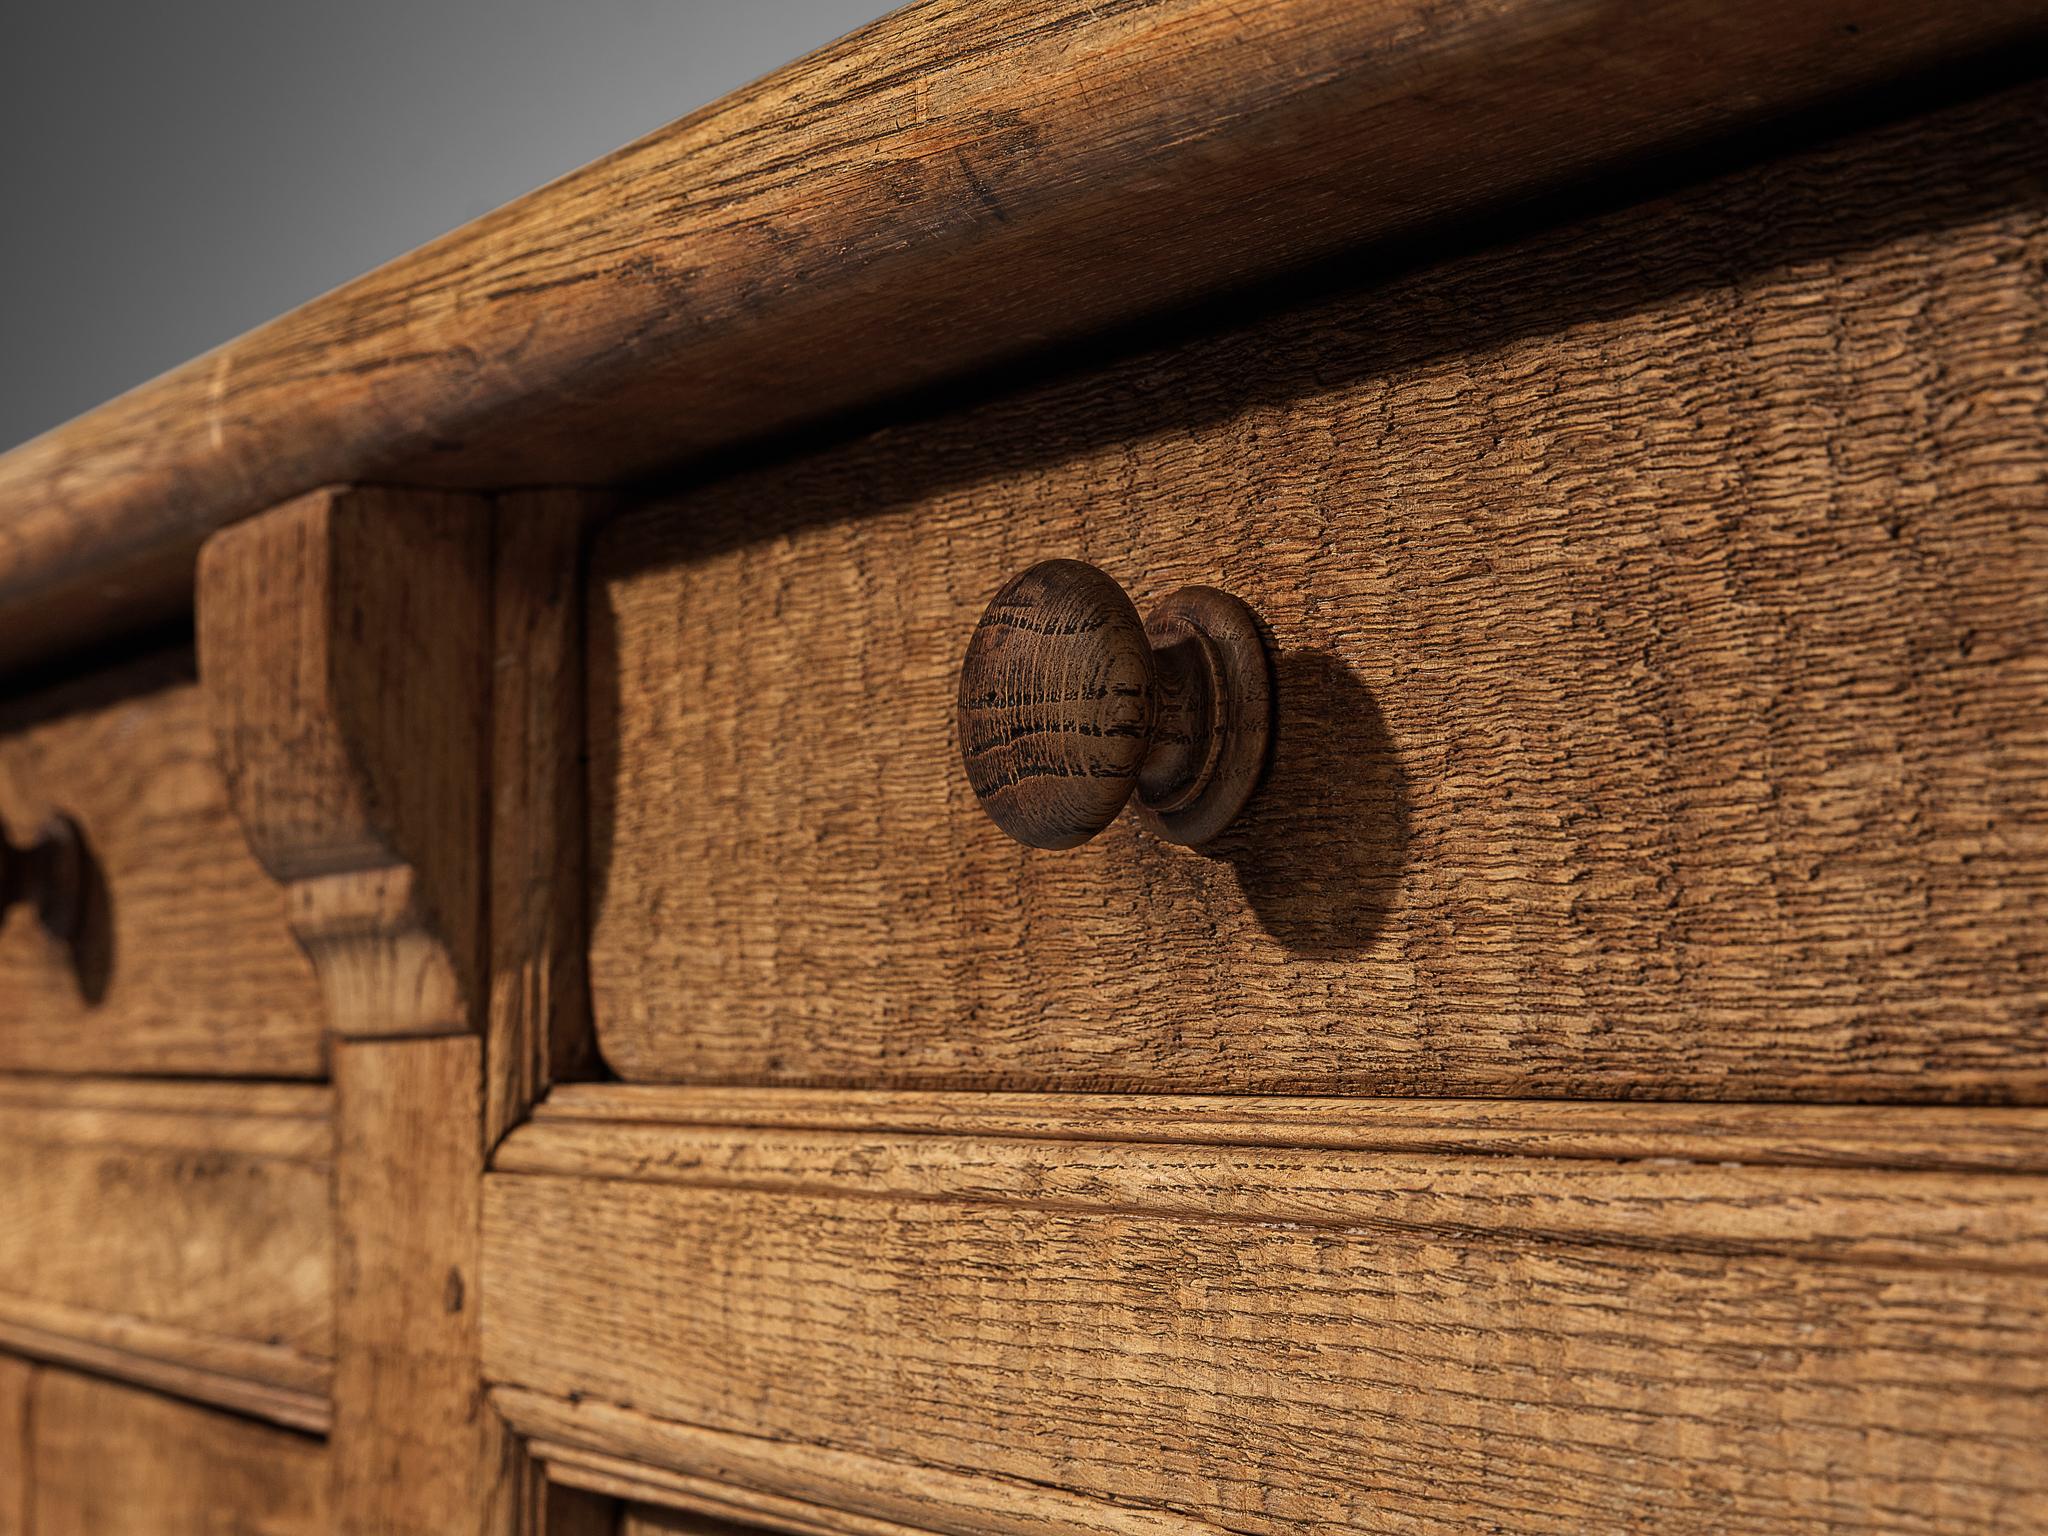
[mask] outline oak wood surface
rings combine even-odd
[[[32,1508],[30,1503],[31,1431],[30,1395],[35,1369],[27,1360],[0,1354],[0,1536],[29,1536]]]
[[[541,1441],[551,1474],[570,1485],[606,1491],[621,1499],[652,1501],[627,1505],[621,1516],[621,1536],[647,1536],[674,1531],[773,1531],[799,1536],[927,1536],[929,1529],[858,1514],[789,1497],[677,1473],[582,1448]],[[503,1394],[547,1415],[549,1404],[517,1391]]]
[[[695,1513],[649,1505],[635,1505],[623,1510],[618,1525],[619,1536],[740,1536],[767,1531],[793,1531],[801,1533],[822,1529],[816,1525],[778,1521],[766,1524],[734,1521],[707,1514]]]
[[[314,974],[287,929],[283,900],[241,843],[220,777],[188,653],[145,657],[64,687],[0,704],[0,820],[22,842],[53,812],[69,814],[82,830],[88,857],[84,924],[76,945],[55,943],[24,906],[7,913],[0,935],[0,1070],[312,1077],[325,1069]]]
[[[253,851],[286,892],[291,925],[315,961],[334,1049],[336,1278],[332,1456],[333,1530],[353,1536],[539,1536],[551,1511],[518,1444],[483,1400],[478,1361],[478,1214],[486,1135],[487,895],[484,887],[491,751],[493,562],[486,502],[450,495],[341,488],[302,498],[210,539],[199,561],[199,668],[232,802]]]
[[[972,630],[960,665],[957,728],[963,769],[982,807],[1002,830],[1028,846],[1057,850],[1078,846],[1112,823],[1137,787],[1140,771],[1151,753],[1158,671],[1142,618],[1129,595],[1107,573],[1078,561],[1056,559],[1037,563],[1001,584]]]
[[[197,636],[206,707],[228,793],[250,850],[287,892],[287,921],[321,973],[328,1027],[346,1036],[410,1036],[480,1028],[485,954],[481,884],[488,797],[490,546],[487,503],[473,497],[372,488],[331,488],[305,496],[215,537],[201,555]]]
[[[732,1490],[754,1490],[905,1526],[950,1531],[1466,1530],[1480,1515],[1499,1531],[2023,1531],[2048,1513],[2048,1333],[2038,1304],[2048,1244],[2040,1177],[1443,1152],[1056,1142],[1006,1136],[554,1122],[544,1116],[512,1134],[485,1184],[485,1364],[504,1412],[566,1469],[583,1453]]]
[[[620,1513],[617,1501],[607,1494],[547,1479],[545,1465],[534,1460],[529,1463],[532,1484],[527,1504],[520,1517],[526,1522],[514,1528],[540,1536],[618,1536]]]
[[[1166,596],[1143,618],[1113,577],[1080,561],[1040,561],[1003,584],[974,628],[960,667],[957,727],[963,765],[978,800],[999,827],[1026,846],[1055,850],[1079,846],[1111,823],[1131,799],[1146,830],[1169,842],[1193,847],[1210,841],[1239,814],[1262,776],[1271,742],[1271,667],[1257,618],[1236,598],[1210,587],[1187,587]]]
[[[1215,1536],[1226,1527],[1128,1502],[1113,1503],[972,1469],[896,1464],[814,1443],[797,1444],[685,1424],[586,1398],[567,1400],[517,1387],[496,1387],[491,1399],[524,1434],[555,1476],[624,1498],[658,1501],[703,1513],[726,1513],[800,1536],[919,1536],[997,1531],[1017,1536]]]
[[[483,1110],[482,1041],[471,1034],[430,1039],[347,1041],[337,1048],[338,1145],[335,1199],[342,1250],[337,1294],[334,1461],[336,1531],[367,1536],[476,1536],[516,1530],[522,1460],[505,1427],[482,1400],[477,1356],[480,1316],[478,1248]]]
[[[585,1069],[594,1057],[585,978],[584,786],[580,742],[583,713],[582,535],[593,498],[576,493],[540,492],[498,497],[494,562],[489,899],[491,958],[488,1020],[486,1142],[493,1145],[555,1081]]]
[[[1421,1155],[1462,1154],[1633,1161],[1664,1158],[1713,1163],[1965,1172],[2048,1173],[2048,1108],[1459,1100],[909,1091],[590,1084],[562,1084],[533,1110],[533,1122],[563,1132],[563,1145],[593,1126],[601,1141],[623,1126],[878,1132],[1113,1144],[1132,1143],[1275,1147]],[[563,1172],[531,1164],[535,1142],[529,1138],[502,1151],[497,1167]]]
[[[187,599],[193,553],[209,531],[324,483],[373,479],[472,486],[613,482],[741,439],[1100,327],[1368,240],[1387,246],[1473,211],[1981,51],[2019,59],[2044,27],[2040,0],[1933,6],[1914,0],[1743,0],[1711,7],[1576,0],[1171,0],[1002,3],[921,3],[0,457],[0,666],[174,611]]]
[[[304,1428],[325,1428],[333,1346],[334,1215],[329,1199],[330,1095],[317,1086],[146,1083],[42,1077],[0,1078],[0,1187],[7,1191],[0,1231],[0,1348],[80,1366]]]
[[[2043,88],[2032,86],[1443,268],[643,507],[599,536],[591,594],[592,998],[605,1059],[626,1078],[776,1084],[1452,1095],[2029,1101],[2048,1099],[2048,686],[2048,398],[2036,364],[2048,310]],[[1200,852],[1167,847],[1126,822],[1067,854],[1017,848],[978,811],[951,738],[957,659],[988,593],[1033,559],[1086,557],[1138,592],[1210,581],[1247,599],[1280,652],[1276,756],[1266,785],[1231,832]]]
[[[1258,1145],[1059,1142],[997,1136],[940,1137],[879,1131],[701,1127],[682,1121],[573,1122],[539,1119],[508,1138],[493,1165],[495,1174],[586,1182],[593,1201],[614,1201],[620,1193],[600,1181],[644,1182],[790,1196],[793,1208],[812,1196],[973,1202],[1108,1215],[1134,1210],[1204,1219],[1464,1229],[1503,1242],[1551,1239],[1781,1254],[1805,1259],[1868,1264],[1940,1262],[2029,1269],[2048,1262],[2048,1189],[2036,1175],[1901,1173],[1858,1167],[1706,1163],[1656,1153],[1628,1161],[1469,1149],[1408,1152]],[[582,1225],[596,1238],[603,1230],[594,1216]],[[546,1241],[546,1223],[530,1239]]]
[[[33,1405],[32,1536],[331,1536],[326,1459],[316,1439],[72,1373],[42,1369],[36,1376]]]

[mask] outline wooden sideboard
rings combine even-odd
[[[0,477],[0,1534],[1275,1536],[1291,1532],[2026,1533],[2048,1528],[2048,5],[1263,0],[928,0],[2,457]]]

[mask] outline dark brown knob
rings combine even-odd
[[[1092,564],[1054,559],[1035,565],[1007,583],[992,599],[967,648],[959,688],[959,734],[968,778],[983,808],[1004,831],[1026,845],[1053,850],[1078,846],[1109,825],[1135,791],[1140,818],[1161,838],[1185,845],[1201,844],[1221,832],[1248,802],[1262,772],[1271,730],[1272,670],[1255,617],[1241,601],[1212,587],[1186,587],[1166,598],[1144,621],[1118,583]]]
[[[34,910],[41,925],[52,937],[69,944],[77,937],[82,918],[84,897],[84,846],[76,824],[68,817],[53,814],[42,826],[35,841],[26,847],[17,847],[0,831],[0,921],[17,901],[27,904]]]

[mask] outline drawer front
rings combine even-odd
[[[2033,88],[938,421],[907,426],[629,514],[600,540],[591,590],[592,991],[604,1055],[629,1079],[843,1084],[1752,1098],[2037,1099],[2048,1090],[2048,671],[2048,423],[2039,371],[2048,222],[2031,187]],[[1048,854],[1011,843],[976,806],[954,734],[960,661],[983,605],[1010,576],[1051,555],[1092,560],[1145,606],[1187,582],[1242,596],[1268,625],[1277,666],[1277,736],[1267,781],[1238,823],[1202,850],[1164,844],[1127,815],[1082,848]]]
[[[319,1076],[324,1069],[323,1024],[316,978],[286,927],[283,896],[249,854],[227,800],[189,656],[146,661],[50,695],[14,702],[0,719],[0,817],[13,844],[26,845],[54,813],[70,817],[82,836],[86,858],[82,923],[74,942],[60,943],[45,934],[27,903],[11,908],[0,934],[0,1070],[287,1077]]]

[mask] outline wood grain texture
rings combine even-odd
[[[1505,1243],[1550,1240],[1720,1252],[1762,1252],[1804,1260],[1870,1265],[1934,1262],[2015,1270],[2048,1264],[2048,1188],[2036,1175],[1897,1174],[1857,1167],[1702,1164],[1655,1154],[1632,1161],[1469,1152],[1358,1152],[1347,1148],[1043,1141],[1035,1138],[930,1136],[889,1132],[707,1127],[643,1120],[596,1123],[539,1119],[507,1139],[493,1174],[585,1182],[594,1204],[629,1198],[601,1181],[662,1184],[804,1198],[958,1201],[1108,1216],[1132,1211],[1202,1220],[1461,1229]],[[595,1216],[581,1224],[600,1237]],[[529,1240],[546,1241],[546,1223]]]
[[[624,1512],[619,1525],[619,1536],[743,1536],[744,1532],[763,1528],[744,1526],[714,1517],[638,1505]]]
[[[485,957],[481,887],[488,797],[490,554],[488,504],[474,497],[339,487],[309,495],[215,537],[203,553],[199,575],[198,650],[207,707],[229,796],[251,851],[288,893],[288,921],[320,971],[329,1028],[349,1037],[422,1035],[480,1028]]]
[[[324,483],[378,479],[471,487],[611,481],[1371,240],[1392,244],[1445,220],[1972,52],[2034,45],[2043,29],[2040,0],[1929,7],[1918,0],[1744,0],[1711,8],[1582,0],[1137,0],[936,1],[917,5],[0,458],[0,664],[174,610],[185,598],[193,553],[210,530]]]
[[[755,1490],[915,1531],[1199,1533],[1340,1530],[1571,1532],[2027,1531],[2048,1515],[2048,1331],[2038,1303],[2048,1256],[2048,1188],[2038,1176],[2009,1176],[1259,1147],[1065,1143],[987,1136],[569,1125],[539,1119],[510,1137],[485,1185],[485,1360],[500,1406],[552,1464],[640,1465],[714,1489]]]
[[[327,1470],[320,1441],[174,1401],[123,1386],[47,1369],[37,1374],[34,1399],[33,1536],[330,1536]]]
[[[533,1112],[533,1121],[575,1137],[594,1126],[602,1139],[622,1125],[820,1132],[860,1131],[1073,1142],[1273,1147],[1426,1155],[1489,1155],[1629,1161],[1660,1159],[1780,1167],[1805,1166],[1963,1172],[2048,1173],[2048,1111],[2040,1108],[1465,1100],[935,1092],[603,1084],[559,1085]],[[531,1154],[527,1141],[503,1152],[497,1166],[511,1169]]]
[[[1234,598],[1213,588],[1191,586],[1168,596],[1144,618],[1112,576],[1081,561],[1041,560],[1002,585],[976,624],[961,662],[957,712],[959,746],[967,778],[983,808],[1006,833],[1027,846],[1055,850],[1077,847],[1109,825],[1133,796],[1145,828],[1167,841],[1191,846],[1209,842],[1241,811],[1265,767],[1270,737],[1271,671],[1256,617]]]
[[[335,489],[286,505],[208,541],[199,572],[199,663],[231,801],[264,868],[286,889],[292,928],[314,958],[334,1045],[334,1204],[338,1250],[334,1312],[334,1531],[365,1536],[524,1536],[537,1506],[530,1468],[484,1399],[477,1363],[477,1206],[485,1145],[485,845],[492,750],[492,552],[486,502],[454,496]]]
[[[530,1485],[516,1530],[539,1536],[619,1536],[619,1508],[615,1499],[605,1493],[551,1481],[542,1462],[527,1462]]]
[[[32,1460],[30,1396],[36,1369],[26,1360],[0,1355],[0,1536],[30,1536],[32,1512],[30,1475]]]
[[[8,913],[0,936],[0,1070],[313,1077],[325,1070],[318,990],[309,963],[291,940],[281,896],[242,844],[219,774],[189,654],[149,657],[59,689],[9,701],[0,711],[0,819],[22,841],[55,811],[72,815],[85,835],[88,872],[84,925],[77,945],[57,945],[24,907]]]
[[[582,532],[595,498],[572,492],[538,492],[499,497],[493,609],[490,877],[491,961],[487,1051],[486,1143],[494,1145],[556,1081],[583,1071],[595,1056],[587,1003],[584,862]]]
[[[889,1462],[826,1445],[798,1444],[682,1423],[586,1398],[567,1400],[522,1388],[494,1387],[491,1399],[525,1435],[555,1475],[624,1497],[672,1502],[698,1512],[729,1511],[776,1530],[797,1531],[803,1536],[921,1536],[942,1531],[952,1536],[992,1529],[1020,1536],[1217,1536],[1222,1526],[1125,1502],[1115,1503],[966,1469]]]
[[[673,1472],[598,1452],[543,1441],[539,1443],[550,1457],[551,1474],[581,1486],[607,1490],[622,1498],[660,1501],[629,1506],[622,1517],[621,1532],[645,1536],[677,1530],[733,1528],[791,1533],[795,1536],[927,1536],[930,1528],[859,1514],[777,1494]],[[514,1390],[501,1394],[542,1419],[551,1417],[556,1406],[552,1401]],[[691,1520],[705,1522],[700,1528],[688,1525]]]
[[[304,1428],[325,1428],[333,1346],[334,1215],[328,1198],[331,1151],[328,1093],[313,1086],[135,1083],[32,1077],[0,1079],[0,1187],[8,1191],[0,1230],[0,1348],[85,1367]]]
[[[343,1042],[335,1051],[338,1133],[335,1197],[341,1252],[336,1310],[337,1344],[334,1423],[335,1531],[350,1536],[489,1536],[516,1531],[523,1491],[523,1461],[509,1433],[483,1399],[478,1357],[480,1309],[478,1248],[484,1082],[481,1039],[463,1034],[435,1039]]]
[[[1113,821],[1137,786],[1140,769],[1150,755],[1158,676],[1144,622],[1129,596],[1108,573],[1075,560],[1050,560],[1037,563],[1001,584],[972,630],[959,668],[958,717],[960,752],[968,782],[992,821],[1021,843],[1054,851],[1079,846]]]
[[[292,929],[314,958],[334,1047],[336,1261],[332,1529],[353,1536],[536,1536],[537,1488],[517,1445],[484,1401],[477,1359],[478,1204],[485,1149],[486,893],[493,583],[488,505],[474,498],[341,488],[296,501],[211,539],[201,557],[198,622],[200,670],[234,808],[263,866],[286,888]]]
[[[630,1506],[622,1512],[618,1526],[619,1536],[746,1536],[750,1533],[778,1531],[804,1536],[838,1528],[800,1519],[780,1519],[762,1522],[733,1520],[714,1515],[641,1504]]]
[[[593,1003],[604,1056],[626,1078],[760,1083],[1452,1095],[2030,1101],[2048,1099],[2048,673],[2048,400],[2037,365],[2048,314],[2044,91],[2035,86],[1356,295],[645,507],[606,530],[592,556]],[[1124,822],[1079,851],[1046,857],[1010,844],[978,811],[950,740],[957,657],[989,590],[1050,553],[1087,557],[1139,591],[1210,581],[1242,596],[1269,622],[1280,659],[1274,768],[1238,826],[1199,853],[1165,846]]]

